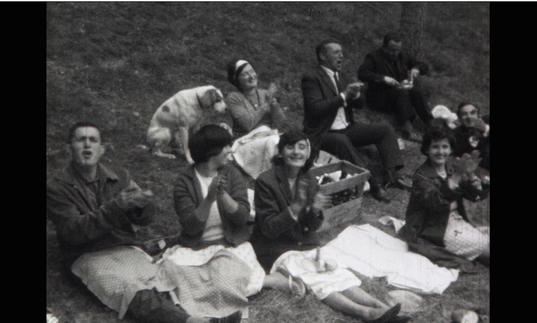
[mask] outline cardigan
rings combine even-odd
[[[207,220],[195,211],[203,201],[203,197],[200,184],[195,174],[194,164],[180,170],[179,175],[174,186],[174,204],[182,229],[179,239],[180,243],[188,247],[193,248],[201,246],[203,243],[201,239]],[[250,230],[247,223],[249,217],[250,209],[248,199],[246,183],[243,177],[235,167],[231,165],[225,165],[219,172],[227,177],[227,182],[224,189],[239,205],[238,209],[233,213],[226,212],[222,206],[220,201],[217,197],[216,202],[221,219],[224,233],[224,240],[233,246],[236,246],[243,242],[248,240],[250,236]]]

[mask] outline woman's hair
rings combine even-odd
[[[247,65],[251,65],[251,63],[245,60],[239,59],[234,59],[227,64],[227,77],[228,81],[238,89],[241,90],[240,85],[238,81],[238,76]],[[239,65],[237,63],[240,61]]]
[[[455,147],[456,141],[455,136],[452,130],[445,124],[444,120],[440,119],[432,119],[424,135],[421,147],[421,151],[424,155],[428,156],[428,152],[431,144],[433,141],[437,141],[447,139],[452,149],[456,148]]]
[[[277,146],[279,154],[273,157],[273,161],[274,165],[283,165],[284,163],[283,157],[281,155],[285,147],[290,144],[295,144],[302,140],[309,140],[306,134],[299,130],[293,129],[288,131],[281,135]],[[318,154],[318,150],[310,144],[310,155],[306,161],[305,165],[302,167],[301,172],[307,172],[313,165],[313,163]]]
[[[476,104],[468,102],[463,102],[459,104],[457,108],[457,112],[456,112],[458,117],[460,118],[460,113],[462,108],[468,105],[470,105],[474,106],[477,110],[478,115],[479,117],[480,110],[479,106],[476,105]]]
[[[191,156],[196,164],[208,161],[212,157],[219,154],[225,146],[231,145],[232,141],[232,138],[228,131],[217,125],[210,124],[203,127],[189,138],[188,146],[190,150]]]

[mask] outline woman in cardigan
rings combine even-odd
[[[336,310],[373,322],[407,322],[408,318],[396,316],[400,309],[400,304],[390,308],[385,304],[362,290],[359,286],[361,282],[351,271],[338,267],[332,262],[322,260],[313,249],[320,244],[315,231],[319,229],[323,221],[322,209],[328,206],[329,198],[318,191],[318,185],[315,179],[309,172],[313,159],[309,141],[304,133],[293,129],[282,135],[278,144],[278,154],[274,159],[274,167],[261,174],[256,181],[254,199],[256,211],[256,220],[252,242],[260,263],[267,269],[272,266],[271,273],[280,273],[302,280],[317,298]],[[300,252],[295,250],[305,250]]]
[[[230,92],[226,98],[227,105],[231,116],[233,134],[237,139],[233,146],[233,155],[237,163],[254,179],[261,173],[271,167],[271,159],[274,155],[278,138],[278,129],[283,130],[287,127],[286,117],[275,96],[277,90],[275,84],[271,84],[268,90],[259,88],[257,75],[251,64],[245,60],[235,60],[228,63],[227,72],[229,82],[235,86],[238,91]]]
[[[489,255],[489,242],[488,227],[477,228],[470,224],[463,202],[463,198],[474,201],[484,198],[488,192],[488,176],[483,176],[484,170],[478,168],[479,160],[475,154],[471,157],[467,155],[457,159],[449,159],[456,144],[452,131],[440,121],[433,121],[423,140],[421,150],[428,158],[417,170],[414,176],[413,187],[406,213],[406,223],[399,233],[402,238],[408,242],[411,248],[436,261],[433,250],[444,248],[449,254],[458,256],[472,261],[479,256],[487,263]],[[418,249],[414,246],[426,246]],[[440,255],[444,260],[446,255]]]
[[[302,296],[306,290],[301,282],[290,281],[280,273],[266,275],[257,260],[254,250],[248,241],[250,237],[250,229],[247,222],[250,211],[246,186],[243,177],[234,166],[228,164],[232,137],[226,130],[216,125],[208,125],[203,127],[189,139],[189,147],[195,163],[181,170],[174,186],[174,197],[175,209],[181,224],[182,232],[178,242],[182,245],[173,247],[165,254],[166,258],[174,263],[168,267],[178,272],[175,276],[187,281],[188,288],[177,291],[184,294],[179,303],[192,312],[206,316],[218,314],[226,315],[234,310],[245,308],[247,297],[255,294],[265,287],[290,290]],[[200,265],[209,266],[203,273]],[[217,313],[207,313],[211,308]],[[212,284],[206,284],[209,276]],[[211,268],[211,262],[217,261]],[[222,313],[226,307],[230,309]]]

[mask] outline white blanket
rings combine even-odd
[[[407,244],[403,241],[395,238],[368,224],[359,225],[351,225],[321,249],[322,254],[336,260],[339,266],[350,269],[370,278],[377,277],[386,277],[388,283],[399,288],[404,288],[427,294],[442,294],[447,287],[458,278],[459,270],[439,267],[423,256],[409,251]]]
[[[239,166],[249,175],[255,179],[263,172],[272,167],[271,161],[273,157],[277,152],[277,145],[279,141],[278,129],[271,129],[266,126],[260,126],[244,136],[235,140],[232,146],[232,153],[233,157]]]

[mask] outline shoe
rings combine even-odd
[[[237,311],[227,316],[220,318],[210,318],[209,322],[212,323],[240,323],[242,318],[242,313],[241,311]]]
[[[395,323],[397,321],[393,321],[397,318],[397,315],[399,312],[401,308],[401,304],[399,303],[394,306],[388,310],[380,317],[376,319],[372,320],[364,320],[365,322],[372,323],[390,323],[394,322]]]
[[[398,316],[390,322],[395,323],[405,323],[409,322],[412,318],[408,316]]]
[[[379,186],[371,186],[371,196],[377,200],[383,202],[387,203],[391,202],[391,200],[388,196],[386,190]]]

